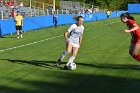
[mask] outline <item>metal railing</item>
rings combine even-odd
[[[54,11],[52,5],[53,4],[47,4],[40,2],[39,2],[35,0],[24,0],[24,4],[22,5],[25,6],[20,9],[20,12],[23,17],[32,17],[37,16],[48,15],[52,15]],[[67,4],[64,4],[65,6],[68,5],[67,8],[58,10],[59,9],[54,10],[58,13],[56,14],[78,14],[87,12],[87,10],[81,7],[78,7],[74,8],[71,6],[76,5],[80,6],[80,3],[78,2],[70,2],[72,3],[67,2]],[[9,9],[7,9],[3,7],[3,8],[4,9],[0,8],[0,19],[8,19],[12,18],[12,14],[11,13],[12,9],[7,8]],[[22,0],[15,0],[15,7],[17,7],[18,3]],[[13,9],[15,10],[15,15],[17,10],[17,9]],[[95,12],[99,12],[100,11],[95,11]],[[62,3],[61,1],[60,3]],[[97,9],[99,10],[99,8]]]
[[[31,8],[28,7],[24,8],[20,10],[20,14],[24,17],[33,17],[37,16],[52,15],[53,14],[53,10],[46,9],[44,10],[40,8],[35,8],[29,9]],[[57,8],[56,13],[59,14],[76,14],[85,13],[85,11],[83,10],[79,12],[79,10],[75,10],[65,9],[58,10]],[[12,17],[12,13],[11,15],[12,10],[1,10],[0,13],[0,19],[2,20],[7,19],[11,19]],[[15,15],[16,13],[17,9],[16,11],[15,9]]]

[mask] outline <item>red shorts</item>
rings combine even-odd
[[[131,44],[140,44],[140,38],[132,38],[131,40]]]

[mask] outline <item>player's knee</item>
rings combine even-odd
[[[71,53],[70,49],[68,52],[67,50],[67,55]]]
[[[139,54],[137,52],[133,52],[132,55],[133,56],[137,56]]]

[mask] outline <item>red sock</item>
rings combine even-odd
[[[137,56],[133,56],[134,59],[140,62],[140,54],[135,55]]]

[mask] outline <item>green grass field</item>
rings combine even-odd
[[[140,93],[140,71],[136,69],[138,62],[131,58],[128,53],[129,46],[131,37],[129,33],[124,33],[123,30],[128,28],[124,25],[126,24],[121,23],[119,18],[114,19],[106,20],[90,22],[88,23],[84,23],[85,28],[82,45],[79,50],[77,57],[74,62],[77,64],[77,69],[74,71],[68,70],[64,70],[63,67],[67,61],[70,55],[63,60],[63,64],[59,67],[55,67],[55,63],[58,58],[65,49],[65,41],[63,35],[64,31],[66,31],[69,25],[62,26],[57,28],[46,28],[40,29],[36,31],[29,31],[24,34],[24,38],[17,39],[15,34],[13,35],[7,35],[0,39],[0,93]],[[139,15],[134,15],[137,22],[140,26],[140,19]]]

